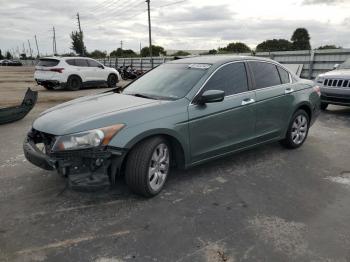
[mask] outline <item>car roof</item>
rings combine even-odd
[[[240,61],[249,60],[253,60],[271,62],[276,62],[270,59],[252,56],[247,56],[227,55],[213,55],[209,56],[199,56],[175,60],[167,63],[188,64],[208,64],[219,65],[224,64],[230,62]]]
[[[76,56],[78,57],[75,57],[71,56],[73,57],[67,56],[69,57],[63,57],[54,56],[50,57],[43,57],[39,59],[52,59],[59,60],[74,59],[91,59],[93,58],[85,57],[80,57]]]

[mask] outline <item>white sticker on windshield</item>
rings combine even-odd
[[[191,64],[188,66],[189,68],[200,69],[205,70],[211,67],[211,65],[209,64]]]

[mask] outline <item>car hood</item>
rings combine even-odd
[[[349,78],[350,76],[350,69],[341,69],[339,70],[335,70],[325,73],[320,76],[325,77],[332,77],[341,78],[345,77]]]
[[[55,135],[63,135],[98,128],[107,126],[119,123],[123,123],[129,126],[138,123],[139,119],[131,116],[132,112],[143,110],[148,107],[156,106],[169,101],[163,101],[147,99],[128,95],[124,95],[110,92],[97,95],[84,97],[67,102],[47,110],[40,115],[33,123],[33,128],[43,132]]]

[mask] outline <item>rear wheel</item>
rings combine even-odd
[[[115,88],[118,82],[118,79],[116,75],[114,74],[110,74],[108,77],[107,81],[108,87],[113,88],[114,86]]]
[[[161,191],[168,176],[170,168],[170,147],[167,141],[161,137],[155,137],[146,140],[137,145],[129,154],[126,164],[126,176],[125,174],[126,183],[133,192],[147,197],[151,197],[157,195]]]
[[[321,106],[321,110],[326,110],[328,106],[328,103],[323,103],[322,101]]]
[[[282,145],[288,148],[293,149],[300,147],[305,141],[307,137],[309,129],[310,121],[309,115],[303,110],[299,110],[297,111],[296,111],[292,118],[291,122],[288,129],[286,137],[281,142]]]
[[[70,76],[68,79],[66,89],[70,90],[71,91],[76,91],[81,89],[82,87],[82,80],[77,76]]]

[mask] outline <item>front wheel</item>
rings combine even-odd
[[[310,119],[307,113],[303,110],[297,110],[299,111],[295,112],[292,118],[290,125],[289,125],[286,137],[281,142],[282,145],[288,148],[293,149],[300,147],[305,141],[307,137],[309,129],[310,123]]]
[[[155,137],[146,140],[137,145],[129,154],[126,165],[126,176],[125,174],[126,183],[133,192],[148,197],[152,197],[158,194],[162,189],[168,176],[170,169],[170,147],[167,141],[161,137]]]
[[[114,74],[110,74],[108,77],[107,81],[108,87],[112,88],[116,87],[118,80],[117,76]]]

